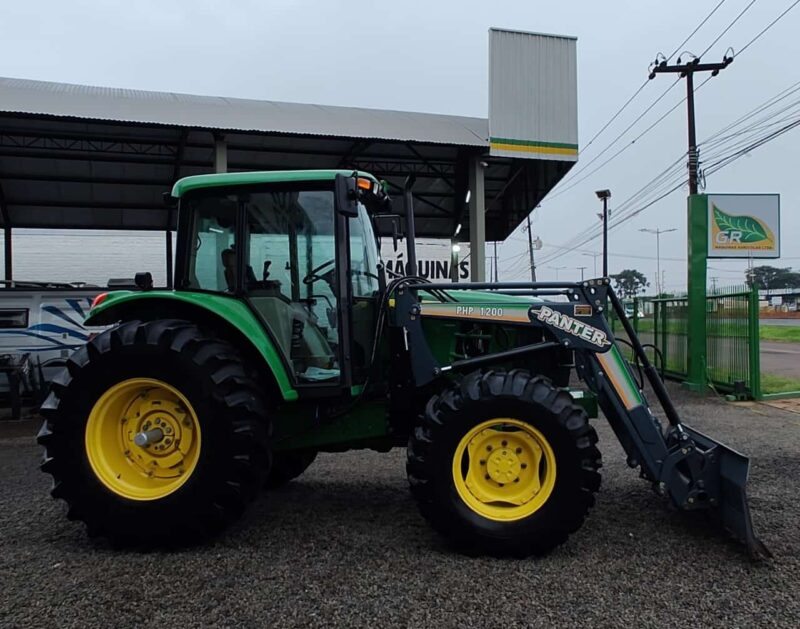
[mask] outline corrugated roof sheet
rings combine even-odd
[[[106,120],[225,130],[393,140],[468,146],[488,146],[488,123],[487,119],[446,115],[233,98],[203,96],[68,84],[0,77],[0,112],[63,116],[83,119]]]

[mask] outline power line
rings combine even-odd
[[[750,8],[757,0],[752,0],[717,37],[699,56],[701,58],[732,28],[738,21]]]
[[[768,25],[744,46],[739,52],[737,56],[742,54],[747,48],[775,25],[781,19],[798,4],[800,4],[800,0],[795,0],[789,7],[774,20]]]
[[[636,90],[588,142],[585,147],[581,149],[580,154],[584,153],[594,142],[622,113],[644,89],[649,81],[644,81]],[[575,178],[579,174],[588,167],[601,155],[611,148],[619,139],[623,135],[645,115],[662,99],[671,88],[669,88],[660,96],[628,127],[598,155],[591,161],[576,171],[567,176],[567,178],[558,183],[567,183]],[[681,42],[666,60],[669,61],[708,21],[725,2],[727,0],[721,0],[717,4],[683,41]]]
[[[622,106],[603,126],[589,141],[584,148],[580,151],[581,153],[587,150],[588,148],[614,121],[641,92],[645,88],[648,83],[646,80]]]
[[[763,104],[707,139],[710,143],[709,147],[719,148],[732,140],[740,138],[738,143],[742,143],[741,135],[748,133],[748,139],[752,138],[755,132],[759,130],[758,125],[766,123],[774,118],[779,112],[774,112],[768,116],[761,119],[754,124],[728,137],[718,137],[727,131],[738,126],[751,117],[760,113],[789,95],[785,92],[793,93],[793,85]],[[656,183],[648,185],[629,198],[631,202],[629,208],[621,214],[617,211],[617,215],[610,227],[612,229],[619,226],[683,186],[684,182],[681,176],[681,180],[661,194],[639,207],[633,206],[639,204],[639,199],[645,198],[652,193]],[[770,135],[768,139],[762,139],[723,159],[728,161],[720,160],[711,164],[706,174],[711,174],[750,151],[795,127],[790,126]],[[609,159],[577,181],[575,179],[578,175],[598,159],[600,154],[592,160],[582,169],[574,173],[571,179],[572,183],[566,188],[558,191],[555,196],[570,189],[607,164],[637,140],[631,142]],[[757,0],[752,0],[734,19],[706,49],[701,56],[705,54],[730,30]],[[591,235],[595,230],[590,227],[574,237],[567,243],[573,247],[580,246],[595,236]],[[740,54],[791,10],[796,4],[800,4],[800,0],[797,0],[791,5],[748,43],[742,50]],[[687,97],[683,99],[646,130],[642,133],[646,133],[682,103],[686,101]],[[656,177],[653,181],[663,181],[669,178],[673,165]],[[546,256],[542,263],[552,261],[565,254],[558,253],[554,255]],[[713,76],[712,74],[696,88],[695,92],[704,86]],[[722,3],[718,3],[703,23],[720,7]],[[652,104],[634,123],[638,122],[653,106]],[[709,159],[715,159],[718,154],[713,151]],[[684,45],[697,29],[678,47],[679,48]],[[777,121],[767,123],[768,128],[775,125]],[[791,105],[781,111],[786,111],[795,105]],[[622,136],[618,136],[612,144],[618,140]],[[667,91],[675,85],[671,84]],[[620,135],[625,134],[630,127]],[[603,152],[608,151],[609,145]],[[666,94],[662,93],[659,99]],[[663,185],[659,184],[663,190]]]
[[[581,168],[571,174],[573,175],[562,181],[565,183],[573,182],[571,185],[558,191],[554,194],[548,196],[547,198],[552,199],[572,188],[577,182],[574,181],[577,176],[584,171],[616,144],[619,140],[663,99],[679,81],[677,78],[676,81],[671,85],[652,103],[629,125],[599,153]],[[608,159],[603,165],[609,161]]]
[[[721,0],[711,11],[700,23],[676,48],[669,57],[665,58],[668,63],[682,47],[690,40],[693,35],[697,33],[702,26],[708,21],[725,2],[727,0]]]
[[[640,206],[620,212],[622,210],[636,204],[639,199],[654,191],[655,187],[665,188],[664,180],[669,178],[669,173],[675,170],[677,162],[673,162],[668,168],[621,204],[617,211],[617,216],[609,228],[614,229],[640,213],[683,185],[683,175],[677,185],[669,185],[669,189],[651,201]],[[711,174],[745,154],[800,125],[800,121],[793,121],[777,130],[761,136],[757,141],[749,142],[753,137],[752,129],[758,129],[758,125],[768,118],[757,121],[755,126],[745,130],[751,134],[747,136],[746,146],[731,153],[725,154],[719,151],[709,153],[709,159],[717,159],[706,170],[706,174]],[[588,236],[587,231],[595,231],[591,228],[571,239],[572,245],[563,248],[570,251],[594,236]],[[791,90],[796,86],[791,86],[765,102],[765,105],[776,103],[786,96],[786,92]],[[557,253],[545,257],[544,262],[551,262],[566,253]],[[745,120],[752,115],[751,111],[739,120]],[[737,150],[742,143],[738,142],[733,148]],[[786,111],[790,107],[784,107],[780,112]],[[763,110],[763,106],[752,111]],[[725,129],[730,129],[732,125],[728,125]],[[774,126],[775,121],[768,126]],[[709,137],[713,138],[718,132]]]
[[[736,152],[710,165],[706,170],[707,174],[713,174],[734,161],[782,135],[787,132],[799,126],[800,126],[800,119],[796,120],[765,136]]]

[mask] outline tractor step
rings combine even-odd
[[[575,388],[564,388],[564,390],[571,395],[576,405],[582,407],[586,412],[589,418],[594,419],[598,417],[598,405],[597,396],[593,393],[585,389]]]

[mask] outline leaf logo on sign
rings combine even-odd
[[[757,243],[760,248],[772,248],[774,244],[774,236],[771,231],[760,219],[746,215],[733,215],[725,213],[714,204],[713,207],[715,244],[718,248],[745,249]]]

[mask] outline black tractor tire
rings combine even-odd
[[[458,549],[468,554],[522,557],[545,554],[567,540],[568,535],[578,530],[594,501],[594,494],[600,487],[601,456],[596,446],[597,436],[583,409],[575,404],[567,392],[555,388],[547,378],[530,374],[524,370],[476,372],[468,375],[459,383],[432,397],[409,440],[407,470],[411,491],[423,515],[433,527]],[[491,518],[471,507],[463,496],[466,485],[457,488],[456,469],[465,469],[467,454],[454,468],[454,460],[461,442],[476,432],[477,427],[498,418],[511,418],[534,428],[549,444],[555,459],[553,484],[543,503],[532,513],[513,519]],[[488,465],[485,449],[482,445],[480,466]],[[492,482],[488,473],[480,477]]]
[[[158,548],[185,547],[214,536],[242,515],[247,504],[260,492],[269,470],[271,427],[262,395],[246,370],[239,354],[232,345],[214,338],[188,321],[167,319],[144,322],[130,321],[97,335],[68,359],[66,367],[52,382],[50,393],[40,409],[45,419],[37,441],[46,448],[41,469],[53,476],[52,496],[68,503],[67,518],[84,522],[90,537],[104,536],[116,547]],[[182,483],[169,494],[136,498],[114,489],[91,464],[89,452],[110,451],[119,439],[91,442],[87,424],[103,395],[142,379],[155,380],[181,393],[188,402],[192,419],[183,418],[184,426],[195,426],[196,450],[191,468]],[[116,468],[130,475],[130,448]],[[139,482],[147,485],[147,474],[134,467]],[[180,442],[178,424],[174,437],[176,453]],[[98,417],[113,418],[117,414],[103,411]],[[148,398],[147,388],[139,397]],[[118,448],[130,447],[129,441]],[[149,404],[167,404],[161,400]]]
[[[303,474],[313,462],[317,455],[317,451],[311,451],[289,452],[285,453],[281,452],[274,454],[271,469],[266,483],[267,489],[274,489],[283,486]]]

